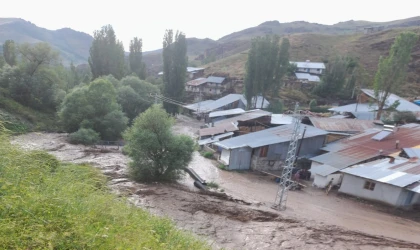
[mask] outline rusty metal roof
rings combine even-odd
[[[200,137],[203,136],[211,136],[225,133],[230,132],[237,131],[238,129],[238,128],[235,124],[231,123],[225,123],[218,125],[218,126],[200,129],[199,132]]]
[[[313,117],[309,117],[309,119],[314,126],[320,129],[325,130],[331,132],[349,132],[351,133],[362,132],[368,129],[377,127],[380,125],[376,125],[373,121],[366,120],[350,119],[339,119],[329,118]]]
[[[191,86],[198,86],[203,84],[207,82],[207,78],[198,78],[193,80],[192,80],[186,83],[186,85]]]
[[[379,141],[373,140],[372,136],[381,131],[375,129],[371,129],[365,132],[339,141],[326,146],[322,149],[331,152],[311,158],[311,160],[337,168],[337,171],[353,165],[376,157],[382,155],[390,155],[401,151],[401,148],[408,148],[420,145],[420,124],[408,124],[406,125],[400,126],[396,132],[383,140]],[[396,148],[396,141],[399,140],[398,148]]]

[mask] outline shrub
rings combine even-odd
[[[309,104],[309,106],[311,110],[317,106],[317,100],[316,99],[312,99]]]
[[[75,132],[70,134],[68,140],[70,143],[75,144],[92,145],[98,142],[100,138],[98,133],[91,129],[81,128],[79,130]]]
[[[134,120],[134,124],[123,134],[126,141],[125,150],[133,160],[130,166],[130,174],[133,179],[140,181],[172,181],[178,179],[184,174],[184,170],[188,165],[192,158],[192,154],[194,151],[194,142],[190,137],[183,135],[174,135],[172,129],[174,119],[159,106],[154,105]]]
[[[395,112],[393,116],[393,118],[394,122],[399,124],[412,123],[417,122],[417,119],[413,112],[407,111],[402,111],[400,112]]]
[[[219,188],[219,184],[215,182],[208,182],[206,185],[207,187],[217,189]]]
[[[224,164],[220,164],[219,166],[218,164],[218,168],[223,170],[227,170],[227,168]]]
[[[214,156],[212,152],[204,152],[203,155],[204,157],[210,159],[214,157],[212,156]]]

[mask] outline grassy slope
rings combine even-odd
[[[128,205],[126,199],[120,199],[108,192],[105,183],[105,177],[92,167],[83,165],[60,164],[54,157],[44,152],[36,151],[28,152],[19,150],[10,145],[6,137],[0,135],[0,246],[5,249],[209,249],[206,244],[175,228],[169,220],[156,217],[143,210]]]

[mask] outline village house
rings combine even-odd
[[[342,176],[339,171],[355,165],[380,159],[390,155],[394,155],[399,153],[403,147],[410,148],[420,145],[420,124],[408,124],[398,127],[394,127],[385,125],[383,130],[375,128],[369,129],[363,132],[335,142],[328,144],[324,147],[320,149],[326,153],[317,156],[310,159],[312,161],[310,170],[314,179],[314,186],[322,188],[326,187],[331,180],[334,185],[341,184]]]
[[[203,128],[199,130],[200,139],[204,139],[209,137],[214,136],[228,132],[235,132],[235,136],[257,131],[263,130],[270,125],[271,117],[271,113],[266,111],[260,110],[250,110],[240,115],[234,116],[230,118],[209,123],[207,128]],[[222,110],[218,112],[223,112]]]
[[[247,170],[251,169],[266,170],[279,170],[284,164],[288,150],[293,129],[293,125],[284,125],[255,132],[214,143],[214,145],[220,148],[221,153],[219,161],[226,165],[229,170]],[[297,143],[301,144],[298,156],[312,155],[316,155],[324,144],[327,132],[310,126],[302,126],[300,132],[304,138]]]
[[[239,94],[230,94],[216,100],[208,100],[195,103],[183,106],[187,113],[192,114],[203,116],[203,117],[207,123],[209,119],[208,115],[210,112],[217,111],[233,109],[237,108],[246,109],[247,105],[247,101],[244,96],[245,95]],[[253,98],[252,102],[255,103],[257,108],[267,108],[269,104],[268,100],[267,100],[261,96],[258,96]]]
[[[308,73],[301,73],[297,72],[296,71],[295,76],[300,82],[305,83],[316,83],[320,82],[320,77],[316,75],[312,75]]]
[[[409,159],[389,157],[391,158],[382,159],[367,163],[358,165],[344,169],[340,171],[343,175],[343,179],[340,187],[339,192],[366,199],[385,203],[397,207],[408,207],[413,205],[420,204],[420,162],[418,157]]]
[[[312,62],[309,60],[304,61],[306,62],[290,62],[290,64],[295,64],[296,66],[296,72],[305,73],[310,74],[321,75],[323,74],[325,69],[326,69],[325,64],[321,62]]]
[[[209,117],[210,121],[208,122],[214,122],[222,120],[236,116],[246,113],[247,112],[243,109],[239,108],[235,108],[235,109],[224,110],[220,111],[216,111],[209,113]]]
[[[326,142],[329,143],[349,136],[354,134],[359,133],[372,128],[382,128],[383,124],[381,121],[362,120],[352,119],[342,119],[319,117],[305,117],[301,120],[303,124],[310,125],[328,132],[327,138]]]
[[[222,93],[228,88],[230,87],[229,83],[227,82],[226,78],[222,77],[210,76],[211,77],[203,78],[198,78],[187,82],[185,87],[186,91],[190,92],[207,94],[210,95],[218,95]]]
[[[204,76],[204,72],[205,68],[187,67],[186,69],[187,77],[189,80],[193,80]],[[163,76],[163,72],[159,72],[158,74],[159,76]]]
[[[328,110],[338,114],[343,114],[351,118],[356,118],[360,120],[375,120],[376,118],[378,108],[377,103],[377,98],[375,94],[374,90],[368,89],[361,89],[362,93],[358,97],[357,103],[332,108]],[[391,107],[395,103],[400,103],[396,106],[396,110],[402,112],[407,111],[412,112],[420,120],[420,106],[417,105],[405,99],[394,94],[390,94],[386,101],[384,111]],[[384,113],[382,116],[384,119],[387,114],[391,120],[392,111],[388,114]]]

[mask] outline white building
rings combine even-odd
[[[326,69],[325,64],[321,62],[310,62],[310,60],[306,60],[305,62],[289,62],[292,64],[296,64],[297,67],[296,72],[307,73],[311,74],[315,74],[319,75],[323,74],[325,69]]]
[[[340,192],[370,200],[382,202],[397,207],[405,207],[420,204],[420,161],[416,158],[407,159],[403,158],[387,158],[368,163],[358,165],[340,171],[343,175],[343,179],[339,191]]]

